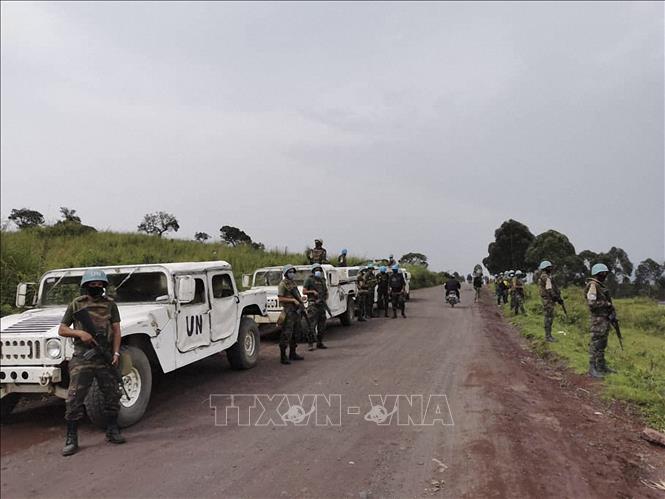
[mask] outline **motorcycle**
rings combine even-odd
[[[456,293],[451,292],[446,295],[446,302],[453,308],[460,301]]]

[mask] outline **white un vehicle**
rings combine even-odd
[[[238,293],[230,264],[220,261],[191,263],[177,263],[94,267],[106,271],[109,281],[107,293],[116,301],[120,312],[123,356],[132,360],[123,367],[122,378],[127,395],[122,395],[118,421],[121,426],[128,426],[138,421],[146,411],[151,393],[153,371],[166,373],[225,350],[232,368],[249,369],[257,363],[259,348],[259,332],[253,317],[262,317],[267,311],[266,293],[259,289]],[[87,268],[73,268],[48,271],[38,283],[21,283],[17,290],[17,307],[25,307],[27,295],[32,291],[34,307],[21,314],[2,317],[0,324],[0,393],[3,416],[11,412],[22,394],[44,393],[66,398],[69,381],[67,365],[73,354],[73,342],[58,335],[58,327],[68,304],[80,294],[80,280]],[[86,413],[95,424],[104,425],[102,398],[95,382],[86,400]]]
[[[333,317],[339,318],[342,325],[347,326],[351,325],[355,314],[355,297],[357,293],[357,287],[354,279],[349,278],[344,268],[338,268],[328,264],[323,264],[322,267],[328,290],[327,304]],[[261,325],[276,325],[282,309],[277,297],[277,290],[279,283],[282,279],[282,267],[263,267],[255,271],[253,275],[243,275],[243,287],[249,287],[253,290],[261,290],[267,292],[267,312],[264,316],[254,317],[255,321]],[[296,265],[296,281],[301,295],[305,278],[311,274],[312,265]],[[303,295],[303,301],[307,302],[307,297]]]

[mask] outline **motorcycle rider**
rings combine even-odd
[[[461,286],[460,282],[456,279],[454,277],[450,276],[444,286],[445,290],[445,294],[446,298],[452,293],[456,295],[459,301],[461,298],[460,292]]]

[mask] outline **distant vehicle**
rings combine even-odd
[[[349,326],[355,314],[355,297],[357,293],[356,277],[358,272],[353,272],[354,267],[335,267],[329,264],[321,265],[328,288],[328,297],[327,304],[335,318],[339,318],[342,325]],[[261,291],[267,293],[267,314],[259,315],[253,318],[260,325],[270,325],[275,326],[283,307],[279,303],[277,295],[277,289],[282,277],[282,266],[258,268],[253,275],[243,275],[243,287]],[[296,265],[296,281],[302,295],[303,284],[307,276],[311,275],[311,265]],[[303,295],[303,301],[307,304],[307,297]]]
[[[459,299],[457,296],[454,292],[449,292],[446,296],[446,301],[452,308],[459,303]]]
[[[263,317],[267,308],[266,292],[260,290],[238,292],[230,264],[223,261],[129,265],[93,268],[104,270],[109,278],[107,292],[117,303],[121,317],[122,351],[131,357],[131,365],[122,377],[127,396],[122,394],[118,423],[123,426],[134,424],[144,415],[150,399],[153,371],[170,372],[204,358],[226,351],[229,362],[234,369],[247,369],[255,366],[258,360],[260,337],[254,317]],[[24,313],[3,317],[0,322],[0,401],[2,405],[2,416],[9,414],[22,394],[41,393],[66,398],[69,382],[67,367],[73,353],[73,339],[58,336],[58,328],[67,306],[80,292],[81,277],[88,268],[72,268],[47,271],[38,283],[20,283],[17,289],[16,306],[25,308],[28,291],[34,292],[33,307]],[[91,389],[85,403],[88,416],[97,425],[105,425],[102,400],[96,383]]]

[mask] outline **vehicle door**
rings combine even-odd
[[[233,277],[229,272],[220,271],[218,272],[209,272],[208,276],[210,300],[212,307],[210,316],[211,324],[211,338],[213,342],[227,338],[233,334],[236,329],[238,317],[238,307],[239,299]]]
[[[325,273],[326,283],[328,290],[328,298],[327,303],[333,315],[334,316],[343,313],[346,308],[346,296],[344,290],[340,284],[340,275],[338,270],[330,270]]]
[[[192,301],[182,302],[178,302],[178,308],[176,341],[178,350],[184,352],[209,345],[211,340],[210,309],[207,290],[206,279],[206,275],[202,273],[193,275],[179,276],[176,279],[176,289],[180,289],[179,281],[192,279],[194,283],[194,291]]]

